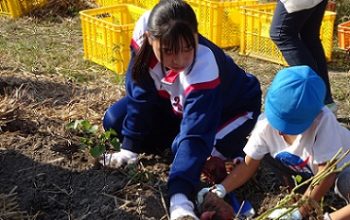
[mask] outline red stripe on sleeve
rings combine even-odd
[[[236,115],[232,118],[223,124],[218,128],[218,132],[219,131],[225,127],[229,124],[241,117],[246,115],[249,113],[247,112],[244,112],[240,113]]]
[[[191,92],[196,90],[211,89],[215,88],[216,87],[220,84],[220,80],[218,77],[217,79],[207,82],[199,83],[190,85],[190,86],[186,88],[185,93],[185,95],[187,95]]]

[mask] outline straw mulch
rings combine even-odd
[[[40,18],[50,16],[68,17],[72,17],[76,15],[79,11],[91,8],[93,8],[97,7],[97,6],[94,0],[47,0],[47,2],[43,7],[35,9],[30,13],[32,16]]]
[[[101,119],[105,110],[108,106],[116,100],[118,96],[123,96],[122,92],[112,83],[103,82],[104,86],[101,88],[102,81],[95,84],[77,85],[60,76],[56,76],[34,75],[30,73],[23,72],[19,73],[10,73],[2,72],[0,79],[0,149],[17,149],[29,143],[33,146],[55,147],[60,143],[66,143],[63,145],[69,147],[75,139],[67,132],[66,125],[71,121],[81,119],[87,119],[93,124],[97,124],[102,132]],[[78,144],[80,140],[76,140]]]

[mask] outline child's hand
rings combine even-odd
[[[101,158],[99,161],[100,164],[113,168],[119,168],[125,165],[129,164],[133,164],[137,163],[137,153],[135,153],[131,151],[123,149],[122,148],[120,152],[113,153],[109,153],[105,154],[105,159]]]
[[[281,220],[302,220],[302,216],[299,210],[297,209],[296,209],[292,211],[287,214],[283,214],[288,212],[288,209],[286,208],[275,209],[269,216],[268,215],[269,219],[277,219],[277,218]],[[281,218],[278,218],[279,217]]]
[[[221,182],[226,178],[227,174],[226,166],[225,165],[225,161],[219,158],[219,157],[218,157],[213,156],[209,157],[204,166],[202,170],[202,173],[205,178],[205,182],[206,181],[210,184],[216,184]]]
[[[205,188],[204,188],[199,191],[197,195],[197,201],[198,205],[201,205],[203,203],[205,195],[209,192],[211,192],[215,194],[220,198],[224,198],[226,194],[226,191],[223,185],[219,184],[217,184],[211,187]]]
[[[200,219],[203,220],[207,220],[220,219],[224,220],[233,219],[234,217],[234,212],[232,207],[215,193],[210,192],[205,195],[204,202],[200,205],[199,210],[201,214]]]

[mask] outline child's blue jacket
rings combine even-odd
[[[172,146],[174,157],[173,163],[170,171],[168,184],[171,195],[175,193],[183,193],[188,196],[195,191],[195,187],[199,182],[202,167],[213,148],[219,129],[224,127],[235,117],[248,111],[260,108],[261,90],[257,78],[246,72],[235,64],[232,58],[227,55],[218,47],[200,35],[195,62],[191,69],[178,72],[162,70],[161,65],[154,56],[149,64],[149,73],[152,79],[141,87],[131,77],[134,56],[140,46],[140,36],[144,33],[146,21],[141,19],[148,19],[148,16],[143,16],[136,25],[131,45],[132,56],[126,76],[126,90],[128,98],[127,114],[123,124],[122,133],[124,137],[122,148],[137,152],[141,152],[140,144],[152,128],[152,110],[167,103],[171,104],[173,112],[181,118],[180,131],[174,140]]]

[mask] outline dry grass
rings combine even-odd
[[[89,170],[91,166],[79,166],[82,162],[74,158],[69,148],[78,144],[78,139],[66,132],[65,125],[70,121],[80,119],[87,119],[94,124],[99,125],[101,130],[101,119],[106,108],[118,98],[124,96],[123,78],[102,67],[90,62],[83,60],[82,38],[79,18],[75,16],[78,9],[91,6],[77,1],[77,5],[71,5],[76,1],[63,0],[57,1],[51,0],[44,10],[34,12],[35,17],[29,16],[14,20],[0,18],[0,130],[0,160],[4,159],[3,152],[14,150],[24,154],[36,163],[47,163],[66,169],[72,172]],[[123,187],[118,190],[112,190],[108,193],[101,190],[104,196],[119,204],[119,209],[129,212],[136,218],[143,219],[153,219],[144,217],[145,210],[154,209],[153,213],[162,213],[162,219],[167,219],[166,195],[165,186],[167,169],[162,163],[150,162],[150,164],[140,165],[137,170],[123,174],[125,178]],[[332,87],[334,96],[339,106],[339,121],[350,127],[350,65],[344,52],[335,49],[334,60],[329,64]],[[260,207],[257,211],[261,213],[273,205],[283,196],[283,192],[276,190],[276,185],[273,174],[264,169],[238,194],[260,199],[253,202],[255,207]],[[236,62],[246,70],[257,75],[265,92],[274,75],[282,66],[246,57],[239,56],[237,49],[226,50],[234,58]],[[0,201],[6,201],[6,210],[15,210],[18,215],[26,215],[18,204],[16,190],[10,190],[8,194],[0,194]],[[80,219],[89,218],[101,210],[88,210],[79,214]],[[60,14],[63,9],[72,8],[68,14]],[[148,201],[160,204],[149,208]],[[328,198],[329,204],[334,204],[334,196]],[[5,207],[0,214],[0,218],[6,219],[4,213]],[[135,179],[142,179],[141,183],[136,184]],[[60,188],[59,192],[70,190]],[[87,152],[79,154],[86,156]],[[116,175],[113,172],[109,178]],[[148,195],[149,190],[154,194]],[[63,152],[70,152],[69,156]],[[106,183],[103,188],[109,187]],[[111,213],[119,211],[114,209]],[[34,212],[31,217],[36,217]],[[129,180],[130,175],[134,177]]]
[[[36,9],[31,12],[30,15],[38,18],[53,17],[73,17],[77,15],[79,11],[87,9],[96,7],[98,5],[96,5],[94,0],[73,0],[75,1],[69,0],[48,0],[46,4],[41,8]]]

